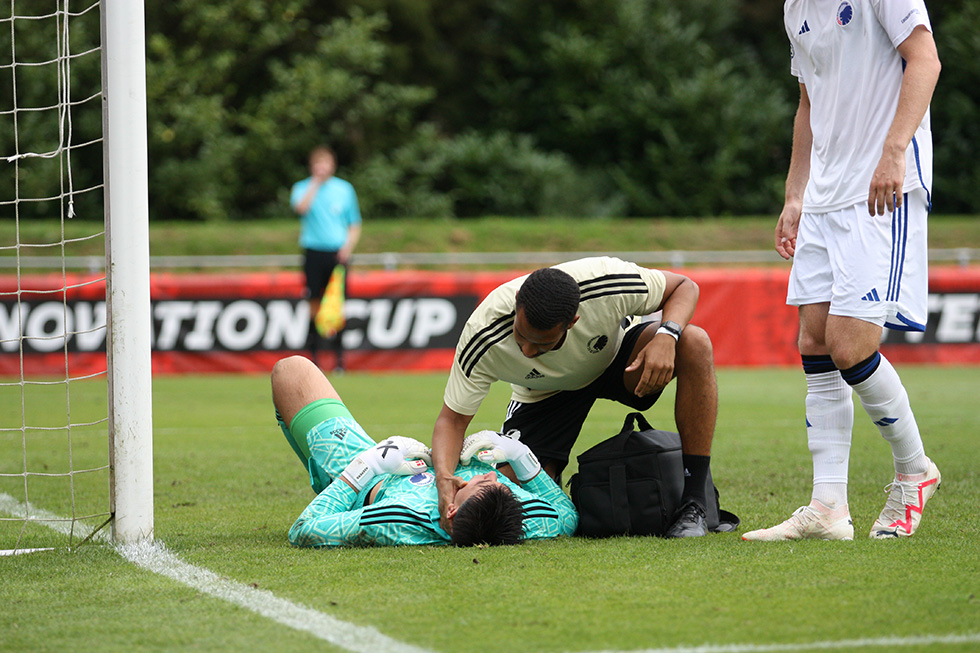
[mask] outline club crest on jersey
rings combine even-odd
[[[426,486],[432,484],[434,481],[434,475],[430,472],[427,471],[411,476],[409,480],[414,486]]]
[[[850,2],[844,1],[839,5],[837,12],[837,23],[841,26],[846,26],[853,18],[854,14],[854,10]]]
[[[589,340],[587,344],[587,348],[589,352],[594,354],[600,352],[607,346],[609,339],[606,335],[598,335]]]

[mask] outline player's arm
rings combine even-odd
[[[520,434],[515,431],[505,435],[486,430],[472,434],[465,439],[459,458],[461,463],[467,464],[474,458],[489,464],[506,463],[510,465],[520,486],[534,496],[523,500],[525,537],[531,539],[553,537],[573,534],[578,524],[578,514],[569,498],[548,474],[542,472],[541,465],[529,447],[519,440]]]
[[[301,216],[309,212],[314,199],[322,184],[323,183],[315,178],[311,180],[302,196],[294,197],[291,203],[294,211]]]
[[[810,169],[810,159],[813,139],[810,121],[811,104],[805,85],[801,83],[799,105],[794,121],[793,140],[790,164],[785,185],[784,204],[776,225],[774,236],[775,249],[787,261],[795,255],[795,248],[805,189],[809,179]]]
[[[361,235],[361,225],[359,223],[350,225],[348,232],[348,239],[338,253],[338,260],[343,263],[345,263],[349,260],[350,256],[356,247]]]
[[[432,442],[432,459],[435,473],[439,504],[440,522],[443,529],[451,533],[451,521],[447,519],[448,508],[455,498],[456,492],[462,484],[462,480],[455,476],[455,470],[459,462],[465,431],[474,416],[461,414],[451,409],[444,403],[434,426]]]
[[[636,396],[644,396],[662,388],[673,378],[677,339],[671,332],[665,329],[658,329],[657,333],[638,353],[636,357],[625,370],[627,373],[640,370],[642,374],[635,388]],[[666,282],[662,300],[658,308],[662,313],[662,323],[672,322],[678,325],[681,330],[688,325],[694,313],[699,296],[699,287],[692,279],[676,273],[663,272]]]
[[[540,473],[528,481],[522,483],[522,488],[534,495],[534,500],[525,502],[525,538],[530,539],[548,538],[563,535],[569,536],[574,534],[578,524],[579,517],[576,509],[571,500],[547,473]],[[538,501],[543,502],[547,507],[539,505]]]
[[[300,547],[330,547],[356,544],[360,533],[359,520],[361,509],[354,510],[352,507],[358,493],[347,483],[338,481],[333,483],[324,490],[309,504],[289,530],[289,540],[292,545]]]
[[[941,65],[932,33],[924,25],[918,25],[912,32],[897,48],[905,63],[897,110],[884,142],[881,156],[871,181],[868,201],[869,215],[884,215],[886,208],[889,213],[901,206],[906,168],[905,152],[928,108],[941,70]]]
[[[360,492],[372,484],[377,476],[385,474],[411,475],[425,470],[431,460],[429,448],[416,440],[400,436],[393,436],[358,454],[344,469],[339,478],[318,495],[307,507],[290,529],[289,538],[293,545],[311,547],[336,546],[356,543],[360,530],[360,509],[352,510],[354,503]]]

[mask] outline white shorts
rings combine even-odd
[[[849,208],[822,214],[804,213],[801,218],[787,294],[787,304],[797,306],[830,302],[830,314],[857,318],[893,329],[909,331],[924,331],[928,313],[928,247],[927,236],[928,196],[922,188],[905,193],[903,205],[890,215],[870,216],[865,202]]]

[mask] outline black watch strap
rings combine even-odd
[[[679,338],[682,333],[683,329],[678,323],[669,320],[662,322],[659,328],[667,331]]]

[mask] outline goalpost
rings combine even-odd
[[[149,257],[144,19],[142,0],[103,0],[102,24],[103,60],[103,95],[105,140],[107,283],[107,354],[109,378],[109,423],[113,484],[113,537],[116,542],[127,543],[153,538],[151,339],[152,322],[149,289]]]
[[[9,0],[9,12],[0,14],[0,76],[0,221],[14,225],[13,236],[0,242],[0,550],[6,553],[79,544],[110,523],[112,539],[119,544],[153,539],[152,397],[151,388],[147,146],[143,0]],[[61,234],[47,234],[31,228],[31,219],[59,218]],[[93,265],[90,246],[104,239],[104,258]],[[90,344],[105,341],[93,356]]]

